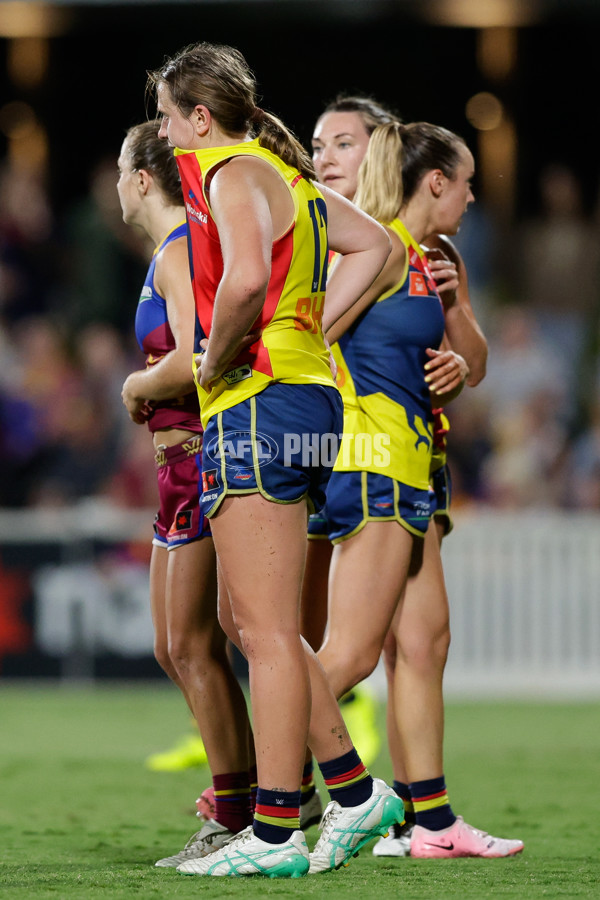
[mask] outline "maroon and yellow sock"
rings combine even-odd
[[[291,836],[292,832],[299,829],[300,791],[289,792],[264,790],[258,786],[256,807],[254,815],[253,830],[257,837],[267,842],[276,844],[286,842]]]
[[[314,765],[312,759],[306,764],[303,769],[301,787],[301,805],[305,804],[314,796],[316,789],[314,778]]]
[[[319,767],[332,800],[336,800],[342,807],[356,806],[366,801],[372,794],[373,780],[354,748],[352,750],[337,758],[324,763],[319,763]]]
[[[252,815],[250,807],[250,788],[248,772],[227,773],[213,776],[213,786],[215,802],[215,818],[219,823],[234,833],[237,833],[252,823]]]
[[[250,767],[249,771],[250,797],[250,807],[253,815],[256,805],[256,799],[258,787],[258,778],[256,765],[255,764]]]
[[[416,824],[435,831],[449,827],[457,820],[450,805],[445,783],[445,779],[443,775],[437,778],[411,783],[409,786],[414,808]]]

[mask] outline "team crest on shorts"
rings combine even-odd
[[[173,523],[169,531],[169,534],[190,530],[192,526],[192,510],[180,510],[177,514]]]
[[[203,493],[219,486],[217,468],[209,470],[204,470],[202,473],[202,481]]]

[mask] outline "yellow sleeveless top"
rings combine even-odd
[[[272,382],[305,383],[333,385],[328,352],[324,342],[321,324],[325,295],[328,254],[327,235],[327,211],[324,197],[314,185],[276,155],[259,145],[256,140],[230,146],[188,151],[176,149],[175,154],[181,177],[190,233],[190,259],[198,323],[197,338],[210,337],[215,295],[224,270],[218,232],[212,216],[209,193],[206,188],[211,172],[230,158],[246,155],[263,159],[275,169],[288,189],[294,205],[293,221],[285,234],[273,241],[271,271],[264,307],[251,329],[263,332],[259,340],[233,360],[227,371],[212,384],[210,390],[198,388],[203,426],[211,416],[260,392]]]

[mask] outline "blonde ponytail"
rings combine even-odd
[[[402,176],[403,152],[403,137],[404,126],[398,122],[392,122],[375,128],[370,138],[367,151],[359,169],[357,191],[354,198],[354,204],[380,222],[387,224],[397,217],[403,199]]]

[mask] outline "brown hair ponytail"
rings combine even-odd
[[[271,151],[311,180],[316,176],[310,156],[295,137],[277,117],[260,109],[256,104],[256,81],[243,55],[233,47],[203,42],[186,47],[166,62],[160,69],[148,73],[147,92],[154,93],[160,84],[166,85],[177,108],[187,117],[198,104],[205,106],[225,133],[232,136],[246,135],[250,132],[255,133],[260,145]]]

